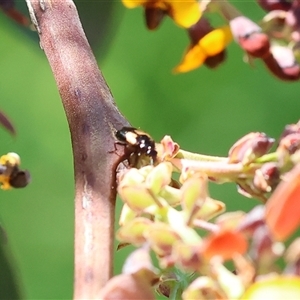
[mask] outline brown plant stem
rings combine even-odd
[[[56,81],[69,124],[71,135],[74,160],[75,184],[75,276],[74,299],[97,299],[101,289],[111,276],[112,270],[113,236],[114,230],[114,213],[116,192],[115,187],[115,170],[119,159],[114,150],[114,130],[128,124],[117,109],[109,89],[98,67],[82,28],[74,3],[70,0],[26,0],[32,20],[40,36],[40,44],[48,59]]]

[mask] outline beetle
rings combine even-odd
[[[137,162],[137,158],[143,155],[147,156],[151,158],[153,163],[156,161],[157,156],[157,152],[155,148],[155,142],[150,135],[145,132],[133,127],[124,127],[116,131],[115,136],[118,140],[117,143],[121,144],[126,146],[126,150],[128,157],[135,156],[135,162]]]

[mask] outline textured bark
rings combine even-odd
[[[75,276],[74,299],[93,299],[97,298],[101,289],[111,276],[112,266],[114,212],[116,192],[115,187],[115,170],[119,159],[114,150],[114,130],[128,124],[116,107],[110,91],[98,67],[82,28],[74,3],[70,0],[26,0],[32,20],[40,36],[40,44],[48,59],[56,81],[70,127],[74,160],[75,188]]]

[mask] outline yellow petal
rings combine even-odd
[[[232,34],[229,26],[223,26],[225,27],[218,28],[212,31],[206,35],[199,41],[199,45],[203,48],[207,55],[208,56],[213,56],[223,51],[232,39]]]
[[[4,190],[8,190],[12,188],[12,187],[9,182],[10,178],[8,177],[10,176],[0,175],[0,181],[1,189]]]
[[[123,5],[127,7],[128,8],[133,8],[144,5],[148,2],[150,1],[147,0],[122,0]]]
[[[13,152],[10,152],[5,155],[2,155],[0,158],[0,164],[7,166],[16,167],[14,166],[19,166],[21,162],[20,159],[19,155]]]
[[[188,50],[183,59],[183,60],[174,70],[175,73],[181,73],[190,71],[195,69],[201,66],[204,62],[207,57],[207,55],[201,46],[197,44]]]
[[[193,0],[182,0],[178,1],[166,0],[165,3],[170,5],[170,8],[169,13],[176,23],[181,26],[187,28],[191,27],[193,25],[200,19],[201,15],[200,7],[197,1]]]

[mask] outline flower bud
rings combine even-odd
[[[278,165],[274,162],[271,162],[263,164],[261,168],[256,170],[254,177],[253,182],[254,187],[263,192],[270,192],[276,187],[280,180],[280,173],[278,167]]]
[[[129,243],[134,245],[139,246],[145,243],[146,239],[144,235],[145,231],[153,224],[149,219],[141,217],[139,217],[127,222],[124,226],[120,227],[116,234],[116,236],[119,241]]]
[[[248,18],[244,16],[239,16],[229,21],[231,22],[230,23],[230,27],[234,38],[238,43],[239,38],[244,38],[254,33],[258,33],[262,31],[260,26],[259,26]]]
[[[148,189],[149,189],[156,195],[166,186],[171,182],[172,171],[172,167],[171,163],[167,162],[162,162],[150,171],[146,178],[145,182]]]
[[[299,121],[295,124],[290,124],[286,125],[282,134],[281,135],[279,140],[280,140],[286,136],[290,134],[296,133],[300,133],[300,121]]]
[[[146,7],[145,10],[145,17],[146,25],[149,30],[153,30],[157,29],[166,13],[162,9],[155,7]]]
[[[279,139],[279,143],[278,147],[275,152],[277,152],[279,157],[279,161],[283,164],[288,161],[290,160],[290,155],[294,154],[300,147],[300,122],[297,122],[299,123],[287,125],[284,130]]]
[[[181,238],[176,231],[172,229],[169,225],[164,223],[156,222],[151,225],[145,233],[145,235],[147,239],[147,241],[152,249],[157,255],[161,257],[170,256],[172,252],[173,247],[175,243],[176,242],[181,240]]]
[[[290,68],[296,65],[297,64],[296,61],[294,54],[291,48],[277,45],[273,45],[271,49],[271,51],[274,57],[278,63],[281,68]]]
[[[283,165],[289,161],[291,160],[291,155],[295,153],[299,148],[300,150],[300,133],[293,133],[286,136],[281,139],[277,148],[276,151],[278,154],[278,159],[280,164]]]
[[[169,136],[164,136],[160,143],[160,144],[157,145],[158,151],[158,156],[162,158],[162,160],[167,160],[172,158],[176,155],[180,148],[178,144],[172,140],[173,139]]]
[[[202,207],[205,201],[208,196],[207,187],[207,178],[204,174],[198,173],[200,174],[194,174],[194,176],[187,179],[181,188],[182,194],[182,201],[181,205],[185,213],[189,215],[189,219],[193,219],[197,214]]]
[[[260,199],[264,204],[267,200],[267,198],[264,191],[259,190],[254,184],[252,179],[248,178],[250,179],[240,179],[238,182],[238,192],[244,196],[250,198],[255,198]]]
[[[295,57],[293,52],[290,48],[276,45],[271,46],[271,55],[264,57],[263,60],[267,68],[277,77],[283,80],[294,81],[299,80],[300,76],[300,65],[296,62]]]
[[[267,153],[272,146],[275,140],[267,136],[266,134],[258,132],[250,133],[243,137],[234,144],[229,151],[229,163],[236,163],[240,162],[245,165],[251,163],[256,159]]]
[[[119,221],[119,225],[122,226],[134,219],[138,214],[135,212],[125,203],[122,208],[120,215]]]
[[[183,300],[198,299],[225,299],[227,298],[216,280],[215,280],[208,276],[201,276],[194,280],[187,288],[184,292],[183,291],[182,298]]]
[[[198,22],[189,28],[187,30],[191,43],[191,45],[196,45],[203,37],[214,29],[209,22],[206,17],[201,17]]]
[[[244,37],[240,37],[239,41],[240,47],[244,50],[250,55],[257,58],[261,58],[266,56],[269,55],[270,51],[270,41],[268,36],[264,33],[256,33],[256,32]]]
[[[225,61],[226,57],[226,49],[224,49],[224,50],[217,54],[213,56],[207,57],[204,63],[206,66],[212,69],[216,68],[217,67],[222,63]]]
[[[244,50],[250,55],[254,57],[263,57],[269,55],[270,42],[268,36],[262,32],[261,28],[255,23],[249,19],[243,16],[240,16],[235,18],[230,21],[230,27],[233,35],[236,41],[241,47]]]

